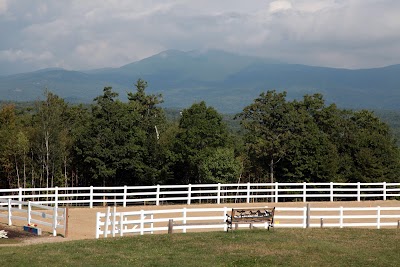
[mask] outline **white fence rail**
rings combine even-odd
[[[226,218],[226,214],[230,212],[232,208],[212,208],[192,209],[184,208],[180,209],[158,210],[146,210],[127,212],[116,212],[115,206],[111,213],[109,207],[106,213],[97,212],[96,217],[96,238],[112,236],[123,236],[127,234],[164,233],[168,232],[168,223],[171,218],[178,225],[173,227],[174,231],[179,230],[184,233],[190,230],[208,230],[212,229],[216,230],[227,231]],[[281,228],[335,227],[338,228],[349,227],[366,227],[379,229],[383,227],[399,227],[400,221],[400,207],[358,207],[316,208],[304,206],[299,208],[287,207],[277,207],[275,211],[274,222],[274,228]],[[252,225],[255,227],[268,228],[267,223],[260,223]],[[239,227],[249,227],[249,224],[240,224]]]
[[[367,200],[383,200],[400,198],[400,183],[334,183],[252,183],[230,184],[205,184],[171,185],[141,186],[99,187],[71,187],[37,188],[0,189],[0,199],[10,198],[20,201],[33,201],[37,203],[57,206],[62,205],[79,205],[92,207],[97,205],[110,204],[126,206],[136,204],[151,204],[160,205],[164,203],[173,203],[188,204],[205,202],[210,203],[239,203],[262,202],[313,201],[323,201],[352,200],[356,201]]]
[[[65,238],[67,231],[67,209],[65,208],[51,207],[42,205],[28,201],[29,202],[18,201],[10,199],[0,199],[0,204],[4,204],[0,208],[0,218],[7,218],[7,224],[12,226],[14,221],[22,221],[27,223],[28,225],[35,224],[42,227],[46,227],[52,231],[53,237],[57,235],[57,229],[63,229],[63,233]]]

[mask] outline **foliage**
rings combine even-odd
[[[199,167],[199,175],[204,183],[232,183],[236,182],[241,173],[241,163],[238,158],[235,157],[234,150],[231,148],[216,148],[213,153],[204,160]]]
[[[302,125],[295,119],[300,119],[296,116],[294,107],[290,103],[286,102],[286,93],[277,93],[274,91],[269,91],[266,93],[262,93],[259,98],[255,99],[252,104],[244,108],[243,112],[238,115],[242,119],[241,123],[246,131],[245,141],[246,141],[249,157],[255,165],[269,166],[270,182],[274,183],[274,167],[288,152],[290,148],[290,142],[293,138],[296,131],[298,131],[297,127]]]
[[[182,116],[179,122],[179,131],[176,136],[173,149],[175,158],[174,175],[179,181],[185,183],[201,183],[213,178],[215,174],[208,173],[210,169],[206,170],[208,165],[206,162],[209,157],[216,154],[216,149],[225,147],[229,144],[227,127],[222,121],[222,117],[214,108],[206,106],[205,102],[194,103],[190,108],[183,111]],[[232,161],[232,158],[225,160]],[[224,161],[224,158],[219,159]]]
[[[135,91],[127,93],[127,101],[120,100],[118,94],[110,87],[105,87],[102,94],[95,98],[91,106],[71,105],[53,93],[45,91],[43,100],[15,105],[7,103],[0,106],[0,188],[105,185],[143,185],[189,183],[264,182],[383,182],[398,182],[400,171],[400,155],[392,129],[372,112],[365,110],[352,111],[338,108],[335,104],[326,105],[322,94],[306,95],[300,100],[287,101],[285,92],[268,91],[261,94],[234,119],[232,115],[223,116],[204,102],[196,103],[184,110],[165,110],[160,107],[163,101],[162,95],[147,94],[148,83],[140,78],[134,85]],[[391,125],[396,125],[393,115]]]
[[[396,181],[400,165],[399,151],[387,125],[380,121],[372,112],[364,110],[358,111],[342,110],[337,108],[334,104],[326,106],[321,94],[305,95],[302,101],[286,101],[286,93],[277,93],[273,90],[263,94],[240,113],[241,123],[245,130],[245,137],[249,162],[246,166],[248,173],[257,173],[262,176],[268,173],[272,183],[275,175],[280,182],[288,181],[295,182],[305,181],[312,182],[322,182],[335,181],[349,182]]]

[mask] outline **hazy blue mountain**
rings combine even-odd
[[[400,65],[396,65],[380,68],[352,70],[301,65],[284,63],[271,60],[234,54],[221,51],[195,51],[185,52],[174,50],[168,50],[151,57],[116,68],[107,68],[83,71],[74,71],[54,68],[7,76],[0,76],[0,100],[11,100],[28,101],[40,98],[46,88],[64,98],[76,102],[89,102],[102,93],[102,89],[106,86],[112,86],[120,95],[121,99],[126,99],[126,92],[134,90],[133,85],[139,77],[149,82],[149,93],[163,93],[166,107],[187,107],[194,102],[203,100],[223,112],[238,112],[247,105],[263,91],[272,89],[288,91],[289,98],[297,98],[307,94],[318,92],[322,93],[329,102],[334,102],[342,107],[355,108],[386,109],[399,109],[400,93]]]

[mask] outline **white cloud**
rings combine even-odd
[[[3,50],[1,51],[0,52],[0,60],[11,62],[23,61],[24,62],[44,61],[48,61],[53,59],[53,55],[49,52],[45,51],[39,54],[38,53],[34,53],[30,51],[18,50]]]
[[[197,1],[176,0],[172,1],[152,0],[116,0],[100,1],[88,0],[54,1],[48,0],[28,1],[16,0],[10,1],[0,0],[0,14],[7,12],[7,16],[0,16],[0,29],[3,33],[0,49],[0,65],[8,64],[12,58],[15,69],[29,61],[33,68],[44,65],[53,66],[60,65],[75,69],[120,66],[168,49],[176,49],[187,50],[213,48],[254,55],[277,58],[290,62],[342,67],[366,67],[400,63],[400,21],[397,14],[400,9],[400,0],[253,0],[250,4],[241,0]]]
[[[269,8],[269,12],[274,13],[283,11],[292,9],[292,6],[291,2],[283,0],[277,0],[279,1],[274,1],[270,3]]]

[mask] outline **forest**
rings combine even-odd
[[[234,118],[236,127],[230,127],[214,107],[208,106],[204,101],[195,103],[179,112],[169,112],[162,108],[162,95],[146,94],[147,82],[139,78],[124,100],[110,87],[105,87],[100,95],[96,97],[91,105],[70,104],[52,92],[46,91],[43,100],[38,100],[32,105],[22,106],[17,103],[3,103],[0,107],[0,188],[11,188],[102,186],[208,183],[277,182],[399,182],[400,158],[399,149],[391,128],[371,111],[342,109],[333,104],[326,104],[321,94],[306,95],[300,100],[288,100],[285,92],[267,91],[260,94]]]

